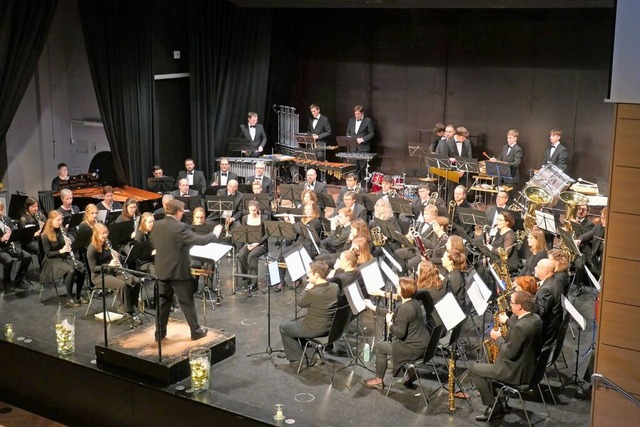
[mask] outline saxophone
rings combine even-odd
[[[448,363],[448,402],[450,411],[454,412],[456,408],[455,401],[455,354],[453,348],[450,348],[450,357]]]
[[[499,348],[495,342],[495,341],[490,338],[488,338],[483,341],[483,345],[485,349],[488,363],[494,363],[498,356],[499,352]],[[494,314],[494,323],[493,330],[497,331],[500,327],[499,318],[500,312],[498,309]]]
[[[506,290],[497,297],[497,309],[494,315],[494,331],[500,329],[502,337],[505,337],[508,331],[507,323],[500,325],[499,316],[506,313],[509,308],[509,304],[510,298],[515,289],[514,288],[508,271],[507,262],[507,251],[503,248],[497,248],[500,258],[500,266],[493,265],[498,275],[504,281]],[[499,353],[499,348],[492,339],[489,338],[483,342],[489,363],[494,363]]]

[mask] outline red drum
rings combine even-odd
[[[371,178],[371,192],[374,193],[382,190],[382,183],[384,176],[385,175],[379,172],[373,172]]]
[[[393,186],[396,187],[400,187],[404,186],[404,176],[402,175],[394,175],[393,178]]]

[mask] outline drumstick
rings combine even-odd
[[[483,151],[482,153],[487,159],[491,160],[491,158],[487,153]]]

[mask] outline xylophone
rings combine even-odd
[[[318,170],[323,171],[339,179],[341,179],[343,175],[355,171],[357,167],[353,164],[329,162],[314,160],[296,158],[293,161],[293,165],[306,168],[313,168]]]

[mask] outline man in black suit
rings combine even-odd
[[[429,149],[430,153],[436,153],[438,147],[441,143],[446,144],[445,125],[441,123],[437,123],[434,127],[433,132],[434,140],[431,144]]]
[[[550,132],[550,146],[546,149],[542,164],[543,166],[549,163],[553,164],[563,172],[568,174],[568,160],[569,154],[567,149],[561,144],[560,140],[562,136],[562,130],[558,129],[552,129]]]
[[[555,263],[549,259],[546,258],[539,261],[534,270],[535,277],[540,280],[540,284],[536,293],[533,312],[539,315],[543,323],[542,346],[547,346],[555,343],[559,331],[562,323],[564,310],[562,304],[562,297],[563,289],[554,276],[555,268]]]
[[[365,207],[357,203],[356,200],[355,193],[349,192],[344,195],[342,203],[338,205],[334,211],[329,218],[333,219],[333,218],[337,217],[337,213],[343,208],[347,208],[351,211],[353,215],[353,219],[360,218],[367,222],[367,211]]]
[[[220,158],[219,171],[213,173],[211,186],[226,186],[229,180],[238,180],[238,176],[234,173],[229,171],[230,165],[228,158]]]
[[[151,240],[156,251],[155,259],[156,263],[156,274],[160,283],[160,329],[155,331],[155,340],[161,340],[167,335],[167,325],[174,294],[177,298],[191,331],[191,340],[197,340],[207,335],[207,328],[199,325],[193,295],[197,288],[197,283],[193,279],[190,272],[190,260],[189,251],[192,245],[204,245],[216,241],[217,237],[213,234],[199,235],[192,231],[189,226],[181,222],[184,211],[184,203],[178,200],[172,200],[167,203],[165,218],[155,223],[151,236]]]
[[[308,131],[313,137],[318,147],[325,147],[327,142],[327,138],[331,136],[332,132],[329,120],[326,116],[320,114],[320,107],[316,104],[310,104],[310,110],[312,117],[309,118],[308,127]],[[320,161],[325,161],[325,150],[321,149],[316,151],[316,159]]]
[[[184,178],[188,179],[189,187],[194,190],[200,193],[207,186],[206,179],[203,172],[195,169],[195,164],[192,158],[187,158],[185,161],[185,170],[179,172],[177,178],[177,182]]]
[[[353,173],[347,173],[345,180],[346,185],[343,188],[342,186],[336,202],[336,206],[342,204],[345,193],[351,192],[354,194],[364,194],[365,192],[361,185],[360,186],[358,182],[358,178],[357,174]]]
[[[332,223],[332,230],[329,236],[321,241],[321,247],[332,253],[339,253],[346,249],[348,249],[351,243],[348,240],[351,230],[351,222],[354,218],[351,210],[347,208],[343,208],[338,211],[335,223]]]
[[[327,194],[327,187],[326,183],[317,180],[317,174],[316,170],[311,168],[307,170],[306,175],[306,180],[304,184],[304,189],[307,190],[309,189],[314,191],[314,193],[318,194],[322,193]]]
[[[508,163],[510,170],[511,178],[507,178],[501,179],[501,183],[517,187],[520,181],[519,176],[519,167],[521,163],[523,155],[523,151],[517,142],[520,133],[514,129],[510,129],[507,134],[507,143],[503,148],[501,153],[497,160]],[[495,157],[490,160],[492,161],[496,161]]]
[[[257,181],[261,183],[263,188],[263,194],[267,194],[272,195],[274,190],[271,179],[265,175],[266,166],[264,162],[258,161],[255,165],[255,170],[254,175],[247,177],[246,183],[251,184]]]
[[[368,117],[365,117],[363,108],[360,104],[354,107],[354,117],[350,119],[347,127],[346,136],[349,137],[356,138],[357,146],[356,152],[370,152],[370,141],[374,138],[375,134],[372,119]]]
[[[418,197],[412,200],[411,204],[411,208],[413,215],[412,220],[415,220],[419,222],[424,222],[423,213],[424,209],[428,204],[430,197],[429,186],[425,184],[421,184],[418,188]]]
[[[438,148],[440,149],[440,145],[444,145],[442,149],[437,154],[446,156],[453,162],[456,157],[463,158],[472,158],[472,149],[470,140],[468,139],[469,133],[465,127],[456,127],[452,138],[448,139],[445,144],[440,144]],[[447,187],[448,198],[451,199],[456,183],[452,181],[449,181]],[[460,183],[462,181],[465,174],[462,170],[458,172]],[[450,127],[453,125],[447,125],[446,135],[451,132]]]
[[[221,223],[220,218],[229,218],[229,226],[233,225],[233,223],[241,219],[243,214],[243,195],[238,190],[238,182],[232,179],[228,181],[226,189],[217,190],[217,196],[222,196],[233,197],[233,211],[225,211],[221,213],[216,211],[212,212],[207,218],[207,221],[215,224]]]
[[[298,300],[297,305],[307,309],[307,314],[299,320],[281,322],[279,328],[283,346],[287,359],[293,364],[299,364],[302,357],[302,346],[301,339],[319,337],[329,333],[338,301],[340,290],[337,284],[327,282],[326,277],[329,271],[328,265],[320,261],[310,263],[308,277],[308,283]]]
[[[602,256],[604,251],[605,241],[604,239],[605,235],[608,213],[608,209],[604,207],[601,213],[601,224],[593,225],[591,229],[578,237],[575,241],[576,245],[581,249],[582,256],[577,258],[574,262],[576,270],[576,281],[577,287],[576,296],[580,296],[584,291],[584,286],[589,282],[584,271],[585,264],[597,279],[600,277],[602,268]]]
[[[526,383],[532,377],[536,364],[540,339],[542,332],[542,322],[539,316],[532,312],[534,303],[532,295],[523,291],[516,291],[511,297],[511,309],[517,319],[511,327],[506,337],[501,336],[500,329],[491,331],[490,336],[499,348],[499,354],[494,364],[482,363],[477,363],[469,367],[468,371],[471,379],[478,389],[483,403],[486,407],[484,414],[477,416],[476,421],[488,421],[491,409],[495,402],[495,397],[492,385],[493,380],[514,384]],[[509,411],[506,401],[502,399],[494,411],[492,417],[497,417]]]
[[[469,236],[473,235],[474,230],[474,226],[471,224],[463,224],[460,217],[459,212],[459,208],[471,208],[471,206],[467,200],[467,190],[463,185],[459,185],[455,187],[453,194],[454,194],[453,199],[456,205],[455,210],[453,217],[453,224],[456,224],[462,227]],[[459,234],[454,227],[453,234]]]
[[[183,178],[178,181],[178,189],[170,193],[174,197],[195,197],[199,196],[199,192],[190,188],[187,178]]]
[[[248,123],[245,125],[240,125],[241,131],[241,137],[249,141],[250,143],[251,150],[250,157],[257,157],[261,155],[267,142],[267,137],[264,129],[262,125],[257,123],[258,119],[258,114],[254,112],[249,112],[247,116]]]
[[[487,221],[492,227],[496,225],[496,220],[497,214],[503,210],[507,210],[507,205],[509,201],[509,196],[507,192],[503,190],[499,190],[496,196],[496,204],[491,206],[487,207],[486,212]],[[498,230],[494,228],[495,232]]]

